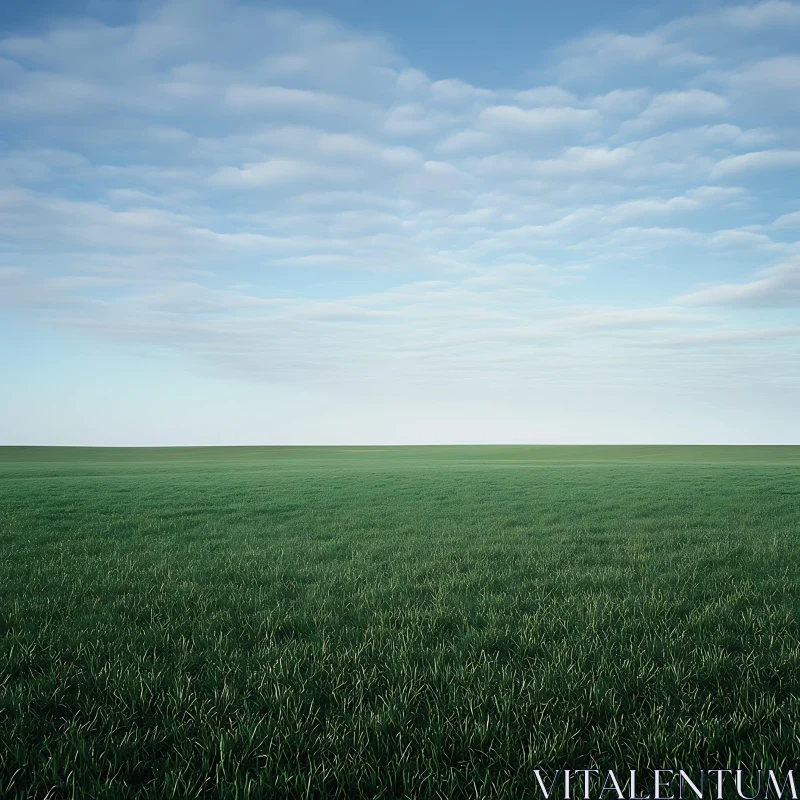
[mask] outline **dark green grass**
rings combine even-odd
[[[0,448],[0,797],[263,797],[308,796],[518,797],[535,791],[533,768],[792,767],[800,749],[800,448],[536,447],[457,448],[276,448],[118,449]]]

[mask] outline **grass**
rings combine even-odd
[[[0,797],[445,797],[538,797],[533,768],[792,768],[800,749],[800,448],[607,447],[444,447],[440,448],[236,448],[136,449],[0,448]]]

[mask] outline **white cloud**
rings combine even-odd
[[[479,126],[490,132],[511,135],[533,135],[548,134],[568,130],[582,130],[592,125],[597,118],[597,112],[590,109],[579,109],[566,106],[555,106],[524,109],[517,106],[499,105],[487,108],[480,112],[477,122]]]
[[[355,114],[367,114],[372,110],[369,105],[357,99],[318,91],[277,86],[232,85],[225,92],[225,104],[233,110],[258,111],[272,115],[295,111],[317,116],[324,114],[348,115]]]
[[[429,89],[431,82],[427,75],[422,70],[406,67],[397,75],[396,81],[397,87],[400,89],[417,95]]]
[[[715,180],[742,173],[769,170],[800,167],[800,150],[767,150],[726,157],[721,160],[714,166],[710,177]]]
[[[332,162],[332,166],[340,166],[344,163],[366,165],[403,170],[420,166],[424,158],[416,149],[406,146],[389,145],[364,136],[351,133],[333,133],[305,126],[283,126],[264,129],[242,139],[241,144],[262,147],[269,150],[295,154],[306,158],[313,157],[319,160]]]
[[[724,205],[740,205],[746,201],[747,190],[741,187],[699,186],[688,191],[687,194],[690,198],[695,199],[704,204],[717,203]]]
[[[577,96],[569,92],[558,86],[552,85],[547,86],[541,86],[517,92],[514,97],[518,105],[525,107],[553,107],[576,106],[579,102]]]
[[[685,122],[700,121],[724,115],[728,108],[728,101],[718,94],[698,89],[691,89],[683,91],[671,91],[656,95],[648,107],[636,118],[623,124],[622,131],[633,134],[657,128],[674,126]]]
[[[558,157],[537,162],[534,167],[534,171],[539,174],[549,176],[590,176],[597,173],[608,173],[622,168],[632,156],[632,151],[625,147],[612,148],[604,147],[576,147],[566,148]]]
[[[434,102],[438,101],[448,105],[462,105],[479,101],[489,101],[495,95],[491,90],[479,88],[456,79],[445,79],[431,83],[429,89],[431,97]]]
[[[640,35],[634,35],[615,32],[604,32],[594,33],[571,42],[560,49],[561,58],[555,69],[559,78],[569,84],[593,81],[642,67],[655,66],[670,70],[695,70],[707,68],[714,63],[713,57],[695,52],[687,45],[678,41],[671,41],[662,30]]]
[[[241,167],[222,167],[212,177],[212,181],[220,186],[249,188],[271,186],[282,184],[290,184],[294,185],[311,181],[356,182],[360,176],[358,172],[351,169],[324,165],[298,159],[276,158],[265,161],[247,164]]]
[[[729,93],[734,105],[743,114],[749,114],[766,122],[787,117],[790,119],[800,111],[800,57],[793,55],[784,55],[748,63],[734,70],[714,76],[719,84]]]
[[[636,115],[647,103],[651,93],[647,89],[615,89],[607,93],[591,97],[589,101],[591,106],[605,114],[626,116],[630,117]]]
[[[800,211],[796,211],[781,216],[774,221],[772,225],[775,228],[800,228]]]
[[[740,283],[719,284],[698,290],[679,297],[676,301],[690,305],[717,306],[730,306],[744,308],[787,308],[800,306],[800,260],[795,259],[762,272],[760,277],[750,282]]]
[[[754,247],[766,250],[779,250],[783,249],[781,245],[776,243],[768,236],[764,234],[746,230],[737,229],[717,231],[711,236],[709,241],[712,246],[719,246],[725,248],[739,248]]]
[[[722,20],[728,24],[742,29],[746,31],[767,27],[777,28],[794,27],[800,27],[800,5],[796,2],[786,2],[782,0],[766,0],[768,1],[752,4],[739,4],[720,10],[718,13]]]
[[[433,111],[421,103],[407,103],[389,108],[386,113],[383,127],[385,132],[388,136],[409,137],[432,134],[452,124],[453,118],[452,114]]]
[[[484,131],[470,130],[465,130],[449,135],[438,144],[438,149],[444,153],[457,154],[474,150],[483,150],[494,147],[496,141],[492,135]]]
[[[776,92],[785,93],[785,100],[791,100],[793,95],[800,92],[800,56],[779,56],[748,65],[732,74],[731,82],[736,89],[749,92]]]

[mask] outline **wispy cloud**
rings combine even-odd
[[[744,308],[800,308],[800,259],[793,259],[783,264],[763,271],[755,280],[741,283],[722,283],[701,289],[678,298],[679,302],[692,305],[721,306],[730,306]]]

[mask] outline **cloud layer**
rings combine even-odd
[[[440,398],[477,391],[489,383],[526,398],[538,391],[572,392],[606,388],[680,386],[689,391],[748,392],[755,378],[772,397],[798,398],[800,318],[800,148],[800,63],[790,44],[800,36],[800,3],[775,0],[682,17],[645,33],[600,31],[556,45],[545,69],[519,76],[517,86],[473,86],[454,76],[436,81],[410,63],[386,39],[346,27],[330,17],[204,0],[141,4],[135,21],[114,27],[92,18],[45,23],[38,34],[0,38],[0,303],[56,330],[73,330],[130,348],[176,353],[192,370],[356,396],[365,384],[384,386],[388,396],[416,385]]]

